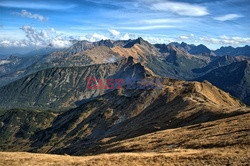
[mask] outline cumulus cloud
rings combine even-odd
[[[26,11],[28,10],[23,10],[19,13],[15,13],[23,17],[29,18],[41,21],[42,22],[44,22],[48,20],[49,19],[43,16],[38,14],[34,14],[30,12]]]
[[[122,33],[117,30],[113,29],[108,29],[109,34],[106,35],[104,34],[97,33],[89,34],[81,36],[75,37],[75,39],[82,40],[86,40],[91,42],[95,42],[97,41],[110,39],[113,40],[127,40],[131,38],[131,35],[127,33]]]
[[[179,37],[180,39],[184,40],[189,39],[194,37],[194,34],[191,34],[187,35],[183,35]]]
[[[116,40],[129,40],[130,39],[130,35],[128,33],[124,33],[126,34],[120,32],[117,30],[113,29],[109,29],[110,34],[109,39]]]
[[[0,43],[0,47],[44,47],[51,46],[57,48],[65,48],[69,47],[74,43],[71,41],[78,40],[86,40],[91,42],[95,42],[97,41],[110,39],[115,40],[127,40],[131,38],[132,37],[130,34],[126,33],[122,33],[117,30],[113,29],[108,29],[109,33],[105,34],[98,33],[88,34],[80,36],[76,35],[77,36],[67,36],[62,33],[58,33],[54,28],[47,29],[43,29],[39,30],[31,26],[27,25],[20,27],[20,29],[24,32],[25,36],[25,39],[21,40],[1,40]]]
[[[108,37],[102,34],[96,33],[92,33],[94,34],[89,34],[81,36],[78,36],[74,37],[75,39],[80,40],[86,40],[92,42],[100,41],[101,40],[105,40],[110,39]]]
[[[57,38],[53,38],[50,43],[53,47],[58,48],[66,48],[71,46],[73,44],[68,40],[66,40],[62,37],[55,37]]]
[[[54,28],[44,30],[38,30],[33,27],[26,25],[27,26],[23,26],[20,28],[25,34],[26,39],[14,41],[15,40],[4,40],[0,41],[0,46],[5,47],[46,47],[50,45],[56,48],[63,48],[68,47],[72,44],[69,39],[61,34],[58,34],[55,30]]]
[[[180,39],[186,40],[184,39],[189,39],[189,36],[183,36],[185,35],[181,36],[180,35]]]
[[[9,47],[11,44],[11,42],[7,40],[2,40],[4,41],[0,41],[0,45],[3,47]]]
[[[110,34],[113,36],[119,36],[120,34],[120,32],[114,29],[109,29]]]
[[[87,40],[93,42],[101,40],[106,40],[109,38],[107,37],[106,36],[102,34],[95,33],[91,35],[88,35],[86,36]]]
[[[200,41],[201,41],[211,44],[216,44],[227,45],[231,45],[235,46],[243,44],[249,44],[250,42],[250,38],[246,37],[247,38],[243,37],[231,37],[225,36],[221,36],[217,38],[201,37],[200,36]]]
[[[43,30],[39,31],[34,28],[30,26],[24,26],[20,28],[26,33],[26,36],[28,40],[30,45],[40,46],[41,47],[48,46],[49,44],[56,48],[63,48],[68,47],[72,44],[71,43],[68,38],[61,35],[63,34],[59,34],[54,30],[56,29],[52,28],[48,30]]]
[[[20,41],[15,41],[3,40],[1,41],[0,42],[0,46],[5,47],[25,47],[26,46],[24,42]]]
[[[206,7],[199,5],[187,3],[177,2],[173,2],[167,1],[165,2],[157,2],[151,5],[150,9],[160,11],[170,12],[175,13],[179,15],[188,16],[204,16],[209,14],[209,13]]]
[[[32,45],[42,45],[47,42],[46,41],[46,40],[48,36],[47,32],[45,30],[39,31],[41,32],[36,31],[33,27],[29,26],[24,26],[19,29],[23,30],[25,33],[27,38]]]
[[[215,20],[222,21],[226,21],[235,20],[244,16],[237,14],[227,14],[222,16],[216,17],[214,17]]]
[[[121,40],[129,40],[130,39],[130,35],[128,33],[124,34],[121,38]]]

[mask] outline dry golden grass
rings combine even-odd
[[[126,165],[130,166],[135,165],[193,165],[248,165],[250,161],[250,127],[249,123],[250,117],[250,113],[210,122],[194,125],[176,129],[172,129],[160,131],[129,139],[108,144],[102,146],[103,154],[90,156],[80,156],[82,157],[63,155],[37,154],[33,153],[17,152],[0,152],[0,166],[5,166],[10,165],[17,166],[21,165],[28,166],[39,165],[43,166],[52,165],[62,166],[67,165],[82,165],[105,166]],[[109,140],[107,139],[102,141],[105,142]]]
[[[148,152],[168,152],[178,148],[185,149],[201,149],[205,148],[207,149],[222,148],[226,148],[229,150],[238,149],[239,147],[246,151],[244,154],[250,157],[250,117],[250,112],[245,114],[241,115],[223,119],[210,122],[193,125],[179,128],[159,131],[128,139],[120,141],[108,143],[110,139],[106,138],[101,141],[105,144],[100,148],[105,152],[141,152],[139,151]]]
[[[137,165],[155,165],[153,166],[162,165],[247,165],[249,161],[249,157],[244,154],[246,150],[238,148],[240,149],[215,149],[199,150],[179,149],[172,152],[166,153],[157,153],[153,152],[143,153],[122,153],[108,154],[104,154],[93,156],[86,156],[82,157],[42,154],[37,154],[17,152],[0,152],[0,166],[8,166],[6,165],[18,166],[22,165],[24,166],[39,165],[43,166],[52,165],[62,166],[69,165],[80,165],[103,166],[101,165],[109,166],[122,165],[126,166]]]

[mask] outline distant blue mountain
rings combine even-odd
[[[237,47],[235,48],[231,46],[225,47],[221,47],[221,48],[214,51],[216,55],[220,56],[224,56],[228,55],[231,56],[246,56],[250,57],[250,46],[247,45],[243,47]]]

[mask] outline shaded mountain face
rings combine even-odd
[[[249,58],[240,56],[221,56],[223,57],[218,57],[214,60],[209,63],[209,64],[204,67],[200,68],[196,68],[192,70],[194,73],[199,74],[199,73],[203,75],[212,70],[223,66],[229,65],[236,62],[249,61]]]
[[[192,46],[190,50],[188,52],[192,54],[205,54],[210,55],[211,54],[211,50],[209,49],[204,45],[201,44],[197,46]]]
[[[139,37],[139,38],[134,40],[130,40],[130,41],[125,44],[127,45],[124,45],[124,48],[130,48],[134,46],[136,44],[147,46],[151,47],[152,45],[148,42],[143,39],[144,38]]]
[[[228,92],[234,96],[238,98],[250,106],[250,65],[249,61],[242,61],[240,62],[235,62],[225,66],[219,67],[209,72],[203,76],[196,79],[196,80],[200,81],[207,80],[213,84],[214,85]]]
[[[211,60],[211,58],[205,56],[201,56],[193,55],[181,50],[176,47],[172,45],[169,45],[168,48],[169,55],[166,55],[165,62],[167,62],[172,64],[175,66],[175,70],[180,74],[182,78],[186,79],[196,77],[195,73],[191,70],[198,68],[201,68],[207,65]]]
[[[210,56],[212,57],[216,55],[208,48],[204,45],[202,44],[195,46],[197,45],[190,44],[190,45],[184,42],[180,43],[175,42],[171,43],[168,45],[173,45],[177,48],[183,51],[187,52],[191,54],[196,55]]]
[[[47,127],[40,130],[31,130],[37,132],[31,135],[16,137],[18,130],[13,130],[13,134],[9,136],[13,141],[11,146],[7,144],[10,150],[18,147],[20,151],[47,152],[45,153],[71,154],[78,155],[101,152],[103,145],[113,143],[127,139],[147,134],[152,132],[195,124],[232,116],[244,113],[250,111],[238,100],[207,82],[202,83],[181,81],[169,79],[164,79],[162,89],[121,89],[112,91],[96,98],[76,108],[65,112],[56,117],[52,116],[53,122],[48,122]],[[0,117],[0,123],[4,121],[5,129],[9,126],[5,119],[13,113],[6,111]],[[22,144],[25,140],[29,143]],[[0,131],[10,131],[6,129]],[[13,125],[18,127],[18,124]]]
[[[11,56],[5,59],[0,60],[0,76],[1,76],[12,73],[13,72],[17,70],[26,68],[38,61],[40,58],[41,60],[41,56],[37,56],[23,57]]]
[[[19,151],[20,149],[19,148],[23,146],[24,147],[28,145],[30,143],[29,138],[35,133],[39,131],[47,128],[50,127],[54,119],[56,118],[57,114],[48,111],[28,110],[16,109],[12,109],[14,110],[0,110],[0,144],[1,150],[13,148],[14,151]]]
[[[249,58],[250,54],[250,46],[246,45],[247,46],[234,48],[230,46],[226,47],[221,47],[221,48],[214,51],[216,55],[221,56],[229,55],[230,56],[248,56]]]
[[[84,101],[92,98],[96,96],[104,94],[107,90],[103,89],[90,90],[86,89],[87,85],[87,79],[91,77],[95,77],[97,79],[106,79],[111,78],[115,79],[117,78],[126,80],[127,78],[134,79],[141,79],[146,76],[146,72],[143,66],[139,64],[133,62],[132,58],[127,58],[118,62],[110,64],[92,65],[84,67],[63,67],[51,68],[37,72],[0,88],[0,107],[7,108],[26,108],[35,107],[44,109],[51,108],[56,108],[56,109],[72,107]]]
[[[217,56],[250,56],[250,46],[247,45],[243,47],[239,47],[235,48],[231,46],[226,47],[222,47],[216,50],[211,50],[204,45],[203,44],[197,45],[198,46],[192,44],[188,44],[184,42],[180,43],[174,42],[169,44],[169,45],[173,45],[181,50],[182,50],[191,54],[197,55],[212,56],[212,57]],[[161,47],[161,45],[159,44],[154,45],[157,47]]]

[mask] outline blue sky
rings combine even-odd
[[[152,0],[69,0],[12,0],[0,0],[0,47],[43,47],[51,44],[55,47],[61,48],[70,46],[72,39],[96,41],[103,39],[123,39],[136,38],[140,36],[153,43],[167,43],[175,41],[179,42],[183,41],[189,43],[198,44],[202,43],[213,49],[223,46],[231,45],[236,47],[250,44],[250,11],[250,0]]]

